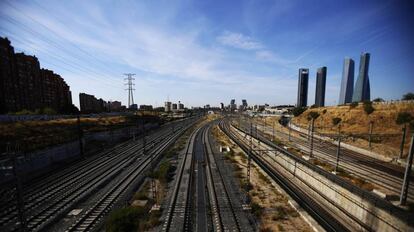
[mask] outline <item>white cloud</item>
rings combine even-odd
[[[247,50],[255,50],[259,49],[263,47],[260,43],[251,38],[251,37],[243,35],[243,34],[226,31],[216,38],[221,44],[232,47]]]

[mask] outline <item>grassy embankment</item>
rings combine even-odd
[[[408,103],[378,104],[372,103],[374,110],[370,115],[365,112],[363,104],[353,107],[352,105],[323,107],[306,110],[304,113],[293,119],[293,123],[307,129],[309,123],[308,116],[310,112],[318,112],[320,116],[315,121],[315,128],[316,132],[335,135],[338,131],[338,125],[341,127],[341,132],[348,136],[343,142],[350,144],[393,158],[398,157],[402,134],[402,125],[398,125],[396,121],[398,113],[402,112],[406,112],[410,114],[414,117],[414,103]],[[372,149],[368,145],[368,135],[370,122],[373,122],[373,126]],[[405,156],[408,152],[409,144],[409,140],[414,128],[408,128],[405,145]],[[333,124],[334,117],[342,120],[337,126]]]

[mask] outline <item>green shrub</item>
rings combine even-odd
[[[350,105],[350,109],[352,109],[358,106],[359,103],[357,102],[354,102],[350,103],[349,107]]]
[[[396,119],[396,123],[399,125],[409,123],[414,120],[414,118],[410,113],[406,112],[399,112]]]
[[[414,93],[410,92],[404,95],[403,96],[402,100],[414,100]]]
[[[376,98],[372,101],[375,102],[384,102],[385,100],[381,98]]]
[[[373,103],[369,101],[365,101],[363,106],[364,108],[364,110],[368,115],[374,112],[375,109],[373,108],[372,104]]]
[[[141,207],[126,207],[128,208],[124,208],[117,210],[110,214],[109,218],[107,219],[105,231],[112,232],[137,231],[140,223],[139,219],[145,217],[147,213],[145,209]]]
[[[296,117],[300,115],[305,111],[306,111],[306,107],[295,107],[294,109],[293,107],[292,114]]]
[[[258,204],[254,202],[252,202],[251,205],[252,212],[256,217],[260,217],[261,216],[263,212],[263,208]]]
[[[339,124],[342,120],[341,118],[335,117],[336,118],[332,118],[332,124],[335,126]]]

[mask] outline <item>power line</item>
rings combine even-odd
[[[13,19],[6,16],[1,16],[0,17],[0,18],[3,17],[5,20],[19,28],[25,31],[31,35],[38,38],[42,40],[42,42],[50,45],[60,50],[61,51],[66,52],[68,55],[81,62],[85,62],[69,52],[65,46],[61,45],[58,43],[47,38],[43,35],[33,30],[29,27]],[[82,69],[89,73],[92,73],[106,79],[110,82],[112,83],[113,81],[112,77],[99,73],[92,69],[78,64]],[[56,57],[56,53],[52,53],[55,55]]]
[[[41,26],[52,33],[56,36],[64,40],[69,42],[72,46],[86,55],[90,57],[94,60],[100,62],[105,68],[107,67],[105,63],[100,60],[90,53],[81,48],[74,43],[69,40],[68,39],[63,37],[50,28],[44,24],[35,19],[29,15],[25,13],[12,4],[10,1],[5,1],[8,5],[12,7],[14,10],[18,12],[22,15],[26,16],[26,18],[27,18]],[[46,10],[42,7],[39,8],[42,8],[49,16],[51,13],[51,12]],[[111,72],[114,70],[106,69],[110,72]],[[40,5],[38,4],[37,4],[38,6]]]
[[[69,72],[79,72],[80,74],[87,73],[88,73],[89,78],[104,84],[111,87],[120,88],[120,86],[117,86],[111,83],[113,82],[106,79],[100,79],[96,77],[94,77],[94,73],[87,70],[82,66],[74,62],[69,61],[55,53],[50,53],[43,51],[39,51],[28,42],[18,38],[11,34],[7,35],[14,41],[18,41],[20,43],[24,44],[32,49],[37,53],[43,53],[53,58],[57,61],[67,66],[69,66],[73,68],[74,69],[70,69],[67,67],[62,66],[50,61],[46,62],[42,61],[41,63],[49,63],[57,67],[65,70]],[[2,28],[1,25],[0,28]]]
[[[132,81],[136,79],[132,77],[136,74],[131,73],[127,73],[123,75],[127,76],[128,77],[123,79],[128,81],[124,84],[129,86],[128,87],[128,88],[124,90],[128,90],[128,108],[132,107],[131,106],[131,101],[133,105],[134,104],[133,95],[133,90],[136,90],[132,87],[136,84],[132,83],[134,82]]]

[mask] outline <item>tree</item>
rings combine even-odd
[[[404,95],[403,96],[402,100],[414,100],[414,93],[410,92]]]
[[[296,107],[294,108],[293,108],[292,112],[295,117],[299,116],[300,115],[305,111],[306,111],[306,107]]]
[[[364,111],[365,111],[367,115],[369,115],[374,112],[375,109],[373,108],[372,104],[373,103],[369,101],[365,101],[363,107],[364,105]]]
[[[42,110],[43,114],[50,115],[54,115],[58,113],[53,109],[48,107],[47,107]]]
[[[414,120],[414,118],[410,113],[406,112],[399,112],[396,119],[396,123],[399,125],[401,125],[409,123]]]
[[[372,101],[375,102],[384,102],[385,100],[381,98],[376,98]]]
[[[320,115],[319,113],[315,111],[312,111],[308,113],[308,115],[307,119],[309,120],[313,119],[313,120],[317,119]]]
[[[351,104],[349,105],[351,109],[357,107],[359,103],[357,102],[351,102],[353,103],[349,103]]]
[[[339,124],[342,120],[341,118],[335,117],[336,118],[332,118],[332,124],[335,126]]]
[[[113,212],[109,217],[107,220],[106,225],[106,231],[116,232],[121,231],[137,231],[140,224],[140,219],[146,218],[147,217],[147,213],[144,208],[138,207],[140,208],[126,207],[128,208],[123,208]]]

